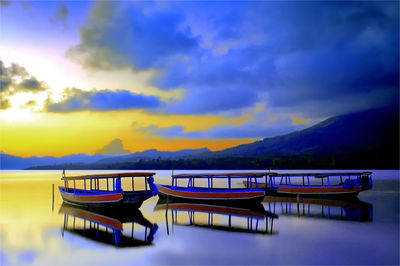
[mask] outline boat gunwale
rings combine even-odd
[[[225,201],[229,202],[230,201],[237,201],[257,199],[260,198],[260,199],[265,197],[265,192],[263,189],[245,190],[241,190],[231,191],[233,190],[214,191],[208,190],[200,191],[173,189],[170,185],[165,185],[155,184],[159,189],[160,193],[170,196],[180,198],[190,199],[197,200]],[[184,195],[180,195],[177,193],[184,193]],[[227,196],[231,194],[231,197]],[[242,195],[247,194],[249,195]]]
[[[272,174],[273,175],[278,174],[276,173],[260,172],[262,173],[230,173],[210,174],[205,173],[203,174],[195,174],[197,173],[189,174],[191,173],[185,174],[177,174],[170,176],[173,178],[179,179],[196,178],[205,178],[203,179],[212,178],[222,178],[220,179],[229,178],[246,178],[250,177],[257,178],[261,178]]]
[[[284,184],[286,185],[275,185],[272,187],[267,187],[268,189],[281,188],[310,188],[314,189],[325,188],[344,188],[344,185],[307,185],[288,185]],[[266,185],[265,184],[265,183],[259,183],[258,186]],[[361,186],[353,186],[356,187],[363,187]],[[247,185],[245,184],[244,184],[245,186]],[[242,181],[245,182],[247,181]]]
[[[90,190],[78,189],[70,188],[66,188],[62,186],[59,186],[60,191],[65,194],[69,194],[77,196],[101,196],[106,195],[119,194],[123,195],[123,192],[109,191]],[[73,190],[72,192],[65,190]]]
[[[66,191],[65,187],[59,185],[59,189],[63,189],[62,193],[71,194],[78,196],[85,196],[84,194],[88,194],[86,196],[97,196],[115,194],[120,194],[124,196],[132,196],[136,194],[153,194],[152,190],[144,190],[126,191],[118,192],[114,191],[100,190],[87,190],[81,189],[75,188],[77,189],[71,188],[67,188],[68,190],[72,190],[72,192]]]
[[[227,189],[221,188],[214,188],[210,189],[201,187],[187,187],[175,186],[159,184],[156,184],[156,186],[161,186],[168,189],[172,190],[188,192],[201,193],[222,193],[233,192],[237,193],[250,192],[264,192],[266,191],[262,188],[254,189],[231,188],[232,189],[225,188]],[[196,190],[196,188],[201,188],[201,190]]]
[[[330,176],[355,176],[368,175],[368,176],[372,175],[373,172],[369,171],[365,171],[363,172],[347,172],[339,173],[341,172],[327,173],[270,173],[267,175],[274,177],[297,176],[301,177],[305,176],[309,176],[309,177],[313,176],[316,178],[326,178]]]

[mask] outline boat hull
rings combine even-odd
[[[297,195],[309,197],[331,197],[352,198],[357,197],[360,191],[368,190],[361,186],[355,186],[349,189],[342,186],[282,186],[268,187],[266,188],[264,183],[259,183],[257,188],[266,189],[266,196],[297,196]],[[247,188],[248,184],[247,181],[242,181]],[[254,188],[255,186],[253,183],[252,185]]]
[[[305,187],[278,187],[276,192],[271,192],[271,194],[276,193],[274,194],[281,195],[300,195],[310,197],[319,197],[323,196],[328,197],[357,197],[359,192],[363,191],[363,187],[354,187],[351,189],[347,189],[343,187],[309,187],[311,188]]]
[[[219,202],[236,204],[241,203],[257,202],[260,203],[263,199],[266,193],[262,190],[224,190],[210,190],[212,191],[204,190],[189,190],[184,188],[180,189],[172,188],[168,186],[156,184],[157,187],[160,193],[166,196],[173,197],[178,199],[182,199],[198,201]]]
[[[60,193],[64,201],[70,204],[82,206],[87,207],[97,208],[114,207],[123,207],[138,208],[142,205],[143,201],[153,196],[153,191],[128,192],[124,192],[100,191],[88,191],[76,189],[66,189],[63,187],[59,187]]]

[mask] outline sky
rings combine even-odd
[[[0,151],[14,156],[62,156],[81,153],[92,154],[121,154],[152,149],[167,151],[204,148],[219,150],[303,129],[332,116],[381,107],[399,106],[399,3],[395,1],[195,1],[95,1],[8,1],[0,0]]]

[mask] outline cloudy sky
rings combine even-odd
[[[323,1],[189,2],[174,1],[148,2],[31,1],[21,2],[0,0],[0,71],[1,79],[0,102],[0,151],[19,156],[60,156],[79,153],[95,154],[105,150],[117,153],[135,152],[149,149],[170,150],[207,147],[213,151],[305,128],[331,116],[397,104],[399,97],[399,4],[395,1],[343,1],[335,2]]]

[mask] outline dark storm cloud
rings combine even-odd
[[[35,78],[33,77],[32,77],[22,81],[22,82],[18,84],[18,88],[19,90],[32,91],[40,91],[45,90],[45,89],[44,85]]]
[[[183,19],[182,15],[169,10],[165,12],[162,10],[151,10],[153,3],[134,3],[98,2],[92,10],[89,21],[86,25],[80,28],[81,43],[68,49],[67,55],[80,62],[87,67],[92,68],[108,69],[131,65],[135,68],[144,69],[156,66],[160,60],[164,60],[166,57],[189,52],[197,46],[197,39],[193,37],[189,29],[180,27]]]
[[[46,106],[48,111],[53,112],[73,112],[86,110],[101,111],[123,110],[132,109],[154,109],[160,106],[160,102],[159,99],[153,96],[146,96],[132,93],[128,91],[110,91],[106,90],[96,91],[84,91],[74,88],[64,90],[64,97],[62,101],[56,103],[48,101]]]
[[[129,66],[135,69],[154,68],[161,72],[152,82],[161,89],[182,88],[186,90],[185,98],[170,105],[166,111],[176,113],[211,113],[240,110],[264,101],[270,109],[283,110],[287,113],[300,113],[309,117],[324,117],[362,109],[390,105],[398,95],[399,50],[398,2],[350,2],[302,1],[298,2],[236,2],[232,4],[225,2],[174,2],[159,6],[146,3],[102,3],[96,4],[86,25],[81,28],[81,42],[68,50],[68,55],[93,68],[114,68]]]
[[[177,105],[173,105],[169,107],[167,111],[173,113],[185,113],[200,114],[216,112],[229,110],[234,109],[246,108],[252,105],[256,100],[257,95],[253,91],[249,90],[242,90],[236,87],[231,88],[224,88],[223,91],[217,89],[215,90],[209,87],[197,87],[196,89],[192,89],[184,99],[182,102]]]
[[[17,93],[22,92],[31,92],[35,93],[47,90],[47,85],[43,82],[39,81],[34,77],[29,74],[25,68],[17,64],[13,63],[9,66],[7,68],[0,59],[0,109],[6,109],[10,107],[9,97]]]

